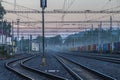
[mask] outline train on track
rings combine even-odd
[[[120,52],[120,42],[112,42],[114,43],[110,43],[96,44],[92,44],[84,46],[73,47],[69,48],[69,51],[73,51],[82,52],[89,52],[94,53],[92,52],[99,53],[112,53],[119,54]]]

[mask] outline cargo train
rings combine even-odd
[[[85,46],[81,46],[69,48],[69,51],[73,51],[82,52],[86,52],[95,53],[93,52],[98,53],[120,53],[120,42],[112,42],[114,43],[110,43],[96,44],[92,44]]]

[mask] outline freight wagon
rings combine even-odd
[[[74,51],[83,52],[98,53],[120,53],[120,42],[112,42],[114,43],[110,43],[98,44],[100,45],[96,44],[91,44],[86,46],[82,46],[74,48],[71,48],[70,51]]]

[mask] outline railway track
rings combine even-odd
[[[87,54],[77,54],[79,55],[73,54],[68,54],[70,55],[84,57],[94,59],[104,61],[113,63],[120,64],[120,58],[116,57],[108,56],[103,55],[99,55]],[[65,55],[66,55],[66,54],[65,53]]]
[[[109,62],[113,63],[120,64],[120,59],[118,58],[106,56],[102,55],[104,56],[94,55],[80,55],[78,56],[89,58],[99,60]]]
[[[7,69],[8,69],[14,72],[23,78],[23,79],[28,80],[67,80],[65,78],[51,74],[45,72],[39,71],[41,70],[34,69],[30,67],[25,65],[24,63],[29,60],[36,57],[37,56],[34,56],[30,57],[26,57],[12,61],[8,62],[5,64]]]
[[[66,58],[62,56],[55,56],[58,61],[69,71],[67,72],[71,72],[70,73],[75,79],[76,80],[117,80],[107,75],[101,73],[95,70],[89,69],[89,68],[78,63],[72,60]]]
[[[118,58],[119,60],[120,56],[120,55],[116,54],[102,54],[98,53],[100,54],[96,53],[98,54],[94,53],[87,53],[87,54],[88,55],[97,56],[107,57],[114,58]],[[80,55],[87,55],[85,54],[85,53],[77,53]]]
[[[61,52],[66,54],[70,54],[74,55],[72,54],[77,55],[86,55],[99,56],[109,57],[116,58],[120,58],[120,55],[118,54],[104,54],[100,53],[102,54],[98,53],[89,53],[85,52],[87,53],[83,52],[85,53],[77,52]]]

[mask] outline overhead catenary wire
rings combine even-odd
[[[115,9],[119,9],[120,7],[120,5],[114,6],[109,7],[111,8],[103,9],[111,2],[112,3],[112,0],[108,0],[105,4],[100,10],[103,11],[109,11],[110,10],[115,11]],[[88,19],[88,21],[91,20],[98,20],[103,18],[107,18],[108,17],[109,19],[110,16],[114,16],[112,17],[117,16],[115,13],[111,13],[111,14],[98,17],[98,15],[96,18],[96,14],[91,16],[89,16],[89,18],[93,18],[92,19]],[[114,4],[112,4],[112,5],[113,5]],[[95,18],[94,19],[94,17],[95,17]],[[87,18],[88,18],[88,17],[87,17]]]
[[[101,9],[102,11],[107,5],[108,7],[108,5],[111,1],[112,0],[107,0],[107,1],[103,6]]]
[[[38,11],[39,11],[39,10],[27,7],[20,5],[19,6],[16,2],[15,4],[7,1],[2,0],[2,2],[6,3],[7,4],[15,6],[13,5],[17,6],[14,8],[19,7],[29,10]]]
[[[99,10],[101,11],[105,11],[110,9],[104,9],[111,1],[112,0],[107,0],[107,2],[105,2],[105,3],[101,9]],[[93,18],[93,17],[96,17],[96,14],[93,15],[89,17],[89,18],[92,17],[92,18],[92,19],[88,19],[88,18],[87,16],[88,21],[89,20],[93,20],[97,19],[97,18]],[[98,20],[99,18],[98,16]],[[86,13],[85,14],[86,16]],[[100,16],[100,18],[101,18],[101,17]]]
[[[69,1],[71,0],[64,0],[66,1],[66,5],[63,7],[66,8],[66,12],[68,8],[68,11],[74,3],[75,0]],[[31,16],[27,16],[27,17],[23,16],[25,18],[27,18]],[[23,8],[29,9],[25,7],[20,7]],[[64,16],[65,17],[67,13],[65,13]],[[90,17],[86,15],[87,18],[88,18]],[[105,18],[103,16],[100,18]],[[29,10],[34,10],[32,9],[31,9]],[[28,19],[33,19],[31,18],[30,18]],[[65,3],[64,2],[64,4],[65,4]],[[68,3],[68,4],[67,5],[67,3]],[[118,6],[118,8],[119,8],[119,7]],[[111,7],[111,9],[112,9],[112,8]],[[110,13],[110,15],[111,15],[111,14]],[[87,19],[87,20],[88,20],[89,19]],[[56,22],[56,24],[57,24],[57,23]]]
[[[63,11],[68,11],[71,7],[75,1],[76,0],[72,0],[70,3],[70,0],[64,0]],[[66,13],[64,13],[61,18],[62,20],[63,22],[64,20],[64,16],[65,18]],[[67,5],[68,3],[68,7]],[[68,2],[67,3],[67,1],[68,1]]]

